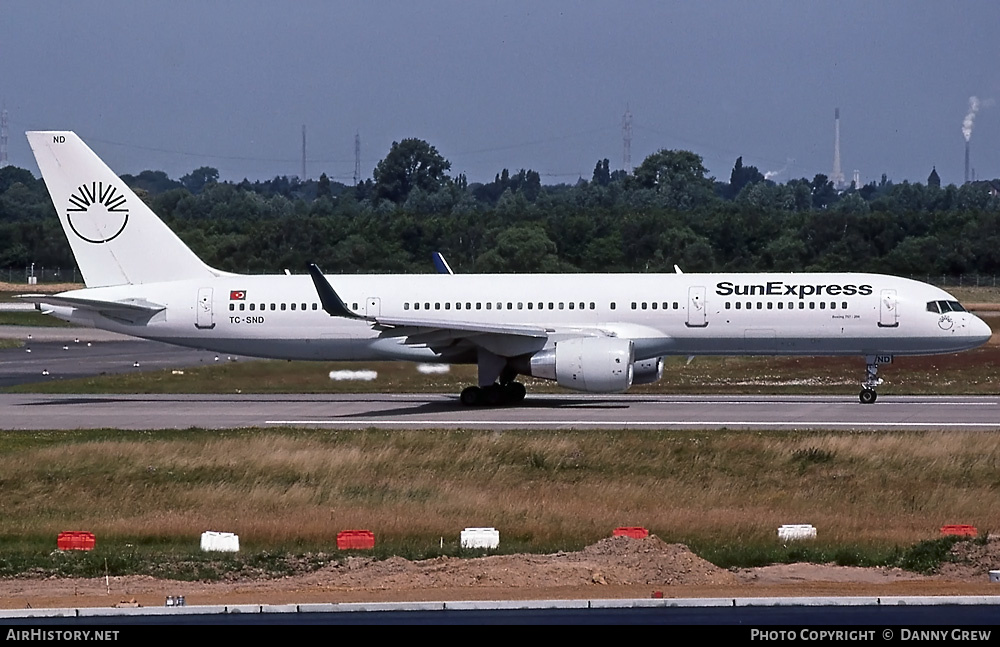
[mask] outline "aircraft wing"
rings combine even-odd
[[[164,310],[166,306],[150,302],[144,299],[127,299],[119,301],[107,301],[47,294],[29,294],[16,297],[32,303],[38,306],[66,306],[94,312],[111,319],[131,324],[145,324],[155,315]]]
[[[371,317],[360,315],[348,309],[316,265],[310,264],[309,269],[324,309],[329,315],[368,321],[385,338],[401,338],[404,344],[429,347],[436,352],[443,352],[454,349],[458,346],[479,346],[499,355],[512,356],[541,350],[552,336],[565,337],[586,337],[615,336],[615,333],[595,328],[584,328],[560,329],[534,325],[490,323],[455,320],[442,320],[415,318]]]

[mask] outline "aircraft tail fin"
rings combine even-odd
[[[222,275],[199,259],[75,133],[67,131],[26,132],[30,145],[87,287],[95,287],[205,278]]]

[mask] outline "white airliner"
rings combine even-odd
[[[866,358],[867,371],[860,395],[861,403],[875,402],[878,365],[891,362],[893,356],[950,353],[977,347],[988,340],[992,330],[942,289],[908,279],[872,274],[746,274],[392,275],[325,275],[313,264],[306,275],[247,276],[215,270],[200,260],[73,132],[27,132],[28,138],[87,287],[54,295],[25,295],[42,310],[69,321],[173,344],[257,357],[306,360],[397,360],[478,364],[478,383],[461,392],[464,405],[520,402],[526,389],[514,379],[522,374],[553,380],[565,388],[594,393],[623,392],[631,386],[660,379],[665,355],[852,355]]]

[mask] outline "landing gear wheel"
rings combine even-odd
[[[512,403],[519,403],[523,401],[526,395],[526,389],[523,384],[516,382],[511,382],[503,387],[507,402]]]
[[[877,398],[877,394],[875,390],[867,388],[861,390],[859,397],[861,404],[871,404],[876,402]]]
[[[502,388],[498,383],[482,388],[484,403],[490,406],[497,406],[505,403],[506,399],[506,394],[503,387]]]
[[[470,386],[463,390],[460,397],[461,403],[466,406],[475,406],[483,402],[482,391],[478,386]]]

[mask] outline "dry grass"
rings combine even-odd
[[[561,432],[382,431],[346,432],[209,432],[193,430],[186,432],[72,432],[17,436],[0,450],[0,538],[51,536],[64,529],[89,529],[101,537],[139,542],[195,543],[202,530],[236,531],[249,549],[328,546],[339,529],[366,527],[388,544],[435,547],[441,537],[453,543],[463,526],[496,526],[504,538],[535,549],[579,546],[606,535],[617,525],[644,525],[664,539],[702,544],[772,542],[781,523],[814,523],[824,544],[905,545],[934,536],[944,523],[971,523],[983,530],[998,528],[997,495],[1000,436],[946,432],[909,433]]]
[[[0,281],[0,299],[6,296],[21,294],[35,294],[39,293],[50,294],[85,288],[84,284],[74,283],[40,283],[33,285],[29,285],[26,283],[15,283]]]

